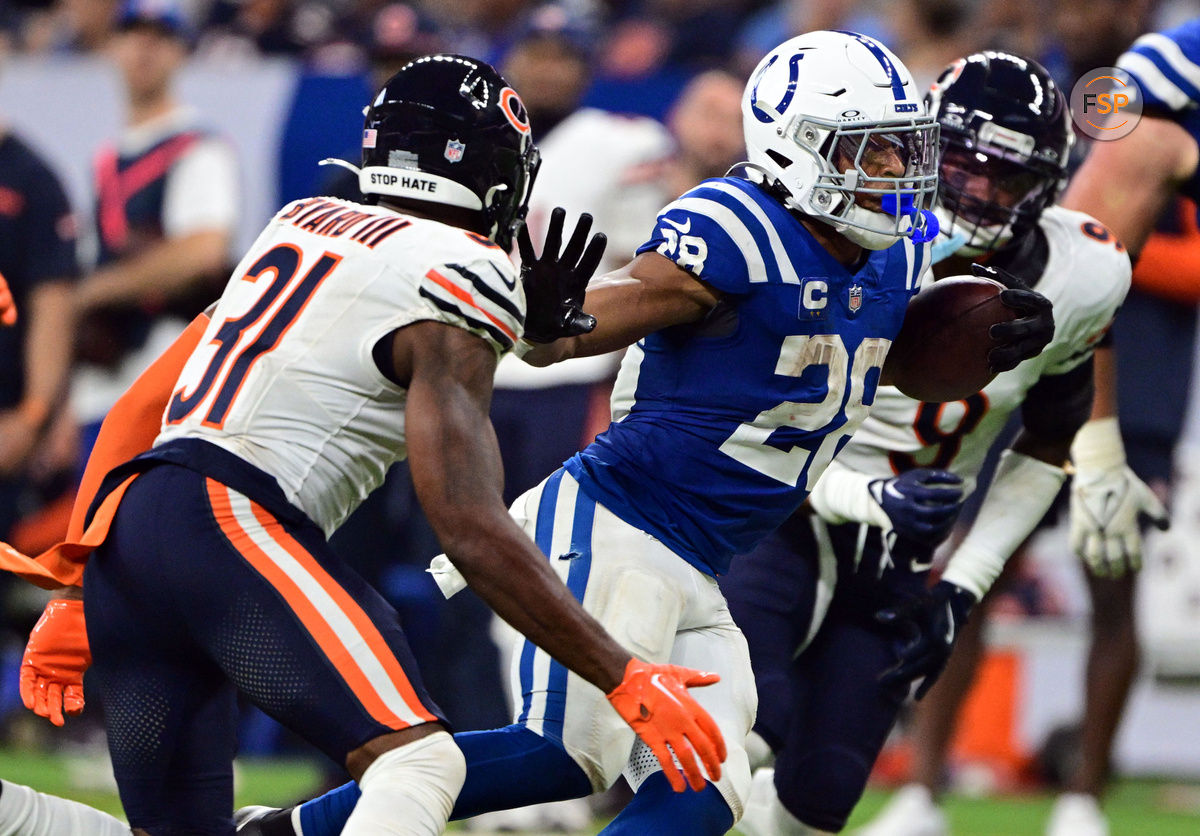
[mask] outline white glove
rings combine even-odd
[[[1076,473],[1072,483],[1070,510],[1070,541],[1073,551],[1086,562],[1095,576],[1116,578],[1141,568],[1142,539],[1139,524],[1140,515],[1145,513],[1158,528],[1165,529],[1169,524],[1168,512],[1156,495],[1126,464],[1123,446],[1115,418],[1106,418],[1089,422],[1079,432],[1072,447]]]

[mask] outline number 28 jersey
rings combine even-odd
[[[654,332],[627,351],[613,395],[613,425],[565,466],[585,490],[621,518],[656,537],[703,572],[723,574],[734,554],[746,552],[798,508],[820,475],[865,416],[874,395],[883,362],[928,259],[927,249],[904,241],[868,256],[858,269],[849,269],[833,259],[796,217],[758,186],[738,177],[707,180],[662,210],[652,236],[637,252],[655,251],[721,292],[724,300],[701,322]]]
[[[404,417],[406,390],[386,379],[374,362],[373,349],[380,339],[397,328],[422,320],[440,321],[479,334],[500,355],[510,349],[523,331],[525,300],[513,265],[505,253],[485,238],[451,226],[378,207],[325,198],[291,202],[272,219],[232,275],[200,343],[185,366],[166,410],[156,444],[183,437],[204,439],[231,452],[275,478],[288,500],[330,534],[382,481],[389,466],[406,456]]]

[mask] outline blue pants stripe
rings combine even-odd
[[[550,556],[555,511],[560,484],[565,471],[560,469],[548,478],[540,498],[535,530],[535,542],[544,555]],[[533,677],[532,669],[536,647],[530,642],[525,642],[521,652],[519,672],[524,694],[522,710],[517,722],[523,724],[527,721],[531,705],[531,691],[529,687]]]
[[[567,582],[568,587],[575,599],[582,602],[590,573],[592,532],[595,510],[595,501],[580,491],[576,500],[572,528],[570,554],[565,557],[571,561]],[[561,740],[563,733],[568,670],[556,660],[551,660],[548,679],[548,690],[543,732],[553,739]]]

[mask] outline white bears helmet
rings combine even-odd
[[[742,105],[749,176],[786,193],[781,195],[789,209],[825,220],[844,236],[868,249],[884,249],[904,237],[925,242],[937,234],[937,222],[929,210],[937,190],[938,124],[925,110],[922,91],[918,91],[910,73],[893,53],[870,37],[845,31],[815,31],[792,38],[771,51],[759,62],[744,91]],[[871,176],[863,168],[864,159],[881,149],[898,152],[903,169],[892,176]],[[863,202],[876,204],[878,210],[866,207]]]

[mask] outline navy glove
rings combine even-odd
[[[920,677],[924,678],[914,697],[919,700],[928,692],[945,668],[956,638],[967,621],[969,613],[976,602],[974,594],[944,579],[920,595],[910,596],[898,603],[876,612],[876,621],[901,633],[902,638],[896,664],[882,673],[878,679],[883,685],[906,684]]]
[[[1021,315],[1010,321],[992,325],[988,333],[999,345],[988,352],[990,370],[995,373],[1011,370],[1024,360],[1037,356],[1053,338],[1055,328],[1052,301],[1030,288],[1023,279],[999,267],[972,264],[972,272],[976,277],[993,279],[1006,287],[1000,294],[1001,302]]]
[[[948,471],[928,468],[915,468],[888,479],[877,479],[868,484],[873,497],[888,517],[897,536],[919,543],[935,546],[948,535],[958,515],[963,499],[963,485],[960,477]]]
[[[586,287],[602,258],[606,244],[606,236],[600,232],[587,239],[593,220],[590,214],[582,214],[570,239],[560,256],[559,252],[566,211],[560,207],[552,211],[541,258],[536,255],[526,227],[522,226],[518,236],[518,247],[522,261],[521,278],[526,298],[526,313],[524,337],[531,342],[548,343],[560,338],[587,334],[595,328],[596,319],[582,310]]]

